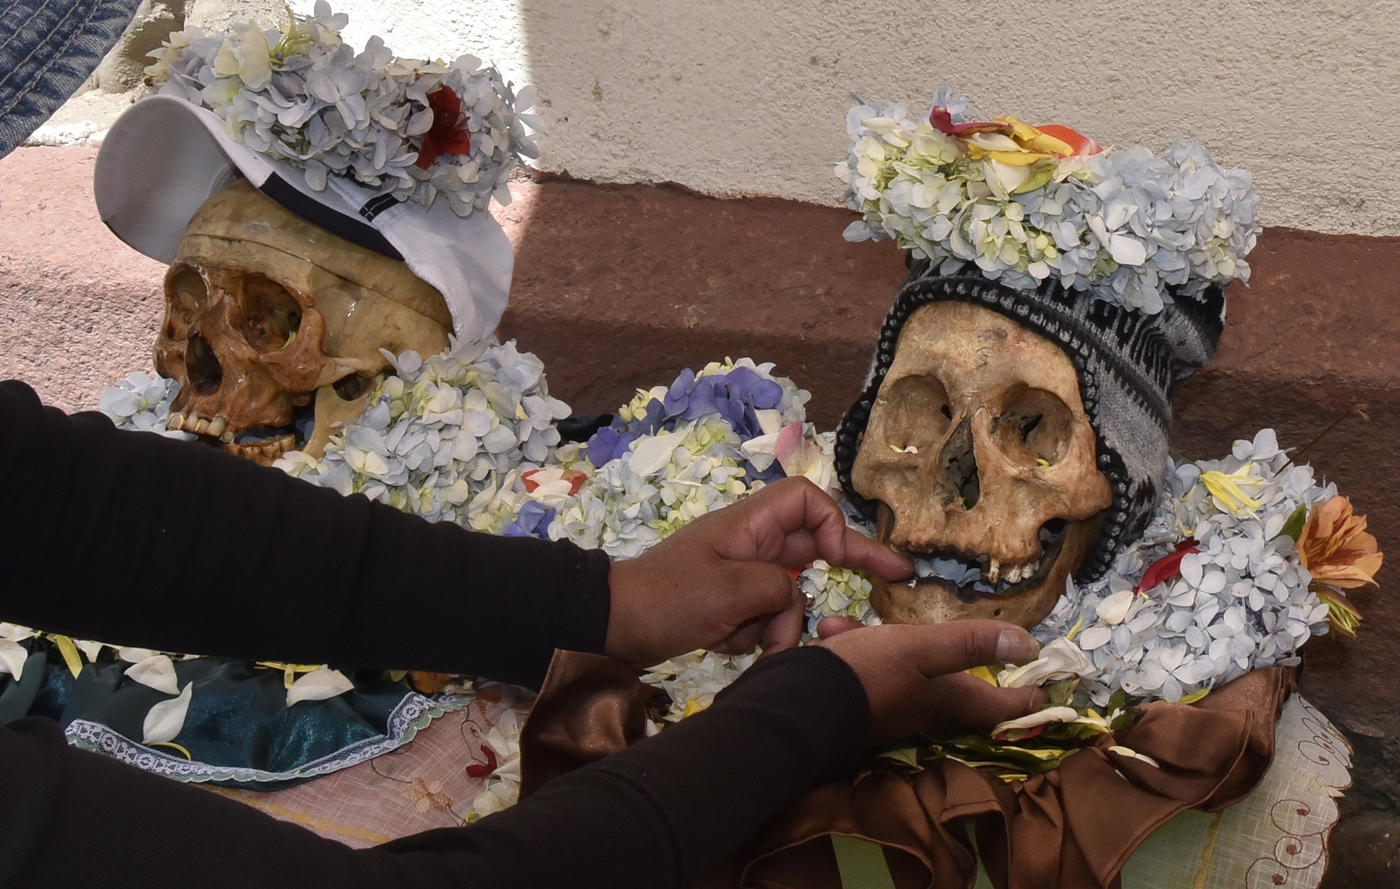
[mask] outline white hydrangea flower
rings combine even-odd
[[[1123,551],[1107,576],[1068,593],[1035,633],[1043,642],[1062,637],[1078,626],[1076,641],[1094,662],[1095,672],[1085,684],[1100,706],[1118,688],[1137,698],[1176,701],[1189,694],[1211,689],[1253,670],[1277,664],[1297,664],[1299,647],[1313,635],[1327,633],[1327,608],[1309,588],[1310,575],[1299,563],[1292,538],[1282,532],[1298,509],[1310,510],[1336,493],[1333,486],[1315,484],[1310,466],[1291,466],[1273,431],[1265,429],[1251,441],[1236,441],[1231,456],[1219,461],[1170,463],[1165,478],[1165,495],[1142,538]],[[1141,592],[1133,591],[1146,570],[1190,538],[1194,548],[1180,559],[1179,574]],[[1238,499],[1229,486],[1254,505]]]
[[[311,190],[325,190],[329,174],[351,178],[361,185],[430,207],[442,195],[459,217],[487,209],[492,198],[509,204],[507,178],[520,159],[537,157],[538,151],[530,132],[543,130],[541,119],[527,112],[537,97],[528,86],[516,93],[496,69],[467,54],[449,62],[399,59],[375,36],[357,54],[339,36],[349,16],[332,13],[325,0],[319,0],[311,17],[290,12],[281,30],[262,31],[250,24],[235,25],[229,34],[208,36],[195,27],[172,33],[163,46],[150,54],[156,61],[146,70],[159,94],[178,96],[212,111],[226,122],[230,136],[254,150],[302,172]]]
[[[757,654],[731,656],[703,651],[696,651],[653,667],[642,677],[642,681],[666,691],[672,703],[663,718],[673,723],[709,707],[717,694],[733,682],[757,660]]]
[[[131,375],[114,386],[104,389],[99,397],[98,409],[109,417],[117,428],[135,431],[147,431],[182,440],[192,440],[197,437],[193,433],[165,429],[172,401],[181,389],[178,382],[155,375],[151,376],[138,372]]]
[[[569,415],[568,405],[548,395],[541,361],[531,353],[520,353],[512,343],[454,341],[446,352],[425,361],[414,352],[387,356],[398,372],[387,376],[369,397],[363,415],[333,434],[321,461],[297,451],[285,455],[274,464],[303,480],[348,494],[357,493],[434,521],[454,521],[481,530],[500,532],[506,522],[474,521],[474,513],[488,514],[505,481],[517,468],[533,468],[546,461],[560,441],[555,422]],[[506,510],[497,508],[493,518],[506,519]]]
[[[848,240],[893,238],[899,246],[935,263],[942,274],[952,274],[971,264],[987,277],[1016,288],[1033,288],[1052,276],[1068,289],[1090,290],[1096,298],[1154,314],[1170,300],[1165,287],[1174,286],[1187,296],[1214,282],[1248,280],[1249,268],[1244,259],[1258,236],[1258,199],[1247,171],[1221,169],[1201,144],[1179,139],[1159,159],[1142,147],[1042,160],[1032,164],[1005,164],[989,156],[974,157],[967,146],[1016,148],[1010,138],[993,133],[953,138],[934,128],[926,117],[914,118],[903,103],[880,108],[861,100],[847,115],[848,157],[834,172],[846,182],[848,205],[863,215],[844,232]],[[945,85],[932,105],[947,108],[959,124],[967,112],[966,99],[955,100]]]

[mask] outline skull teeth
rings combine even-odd
[[[266,441],[246,444],[235,443],[225,438],[224,448],[227,452],[240,456],[252,459],[258,462],[269,463],[295,448],[295,435],[288,433]]]
[[[981,573],[982,579],[993,585],[1000,583],[1011,585],[1030,579],[1040,567],[1041,559],[1036,559],[1027,563],[1005,566],[996,558],[981,556],[978,561],[985,563]]]
[[[197,412],[191,411],[188,415],[179,412],[171,413],[167,420],[167,429],[186,431],[219,439],[224,450],[233,454],[249,458],[261,463],[270,463],[296,447],[295,433],[284,433],[268,439],[253,442],[241,443],[236,442],[236,432],[228,427],[228,421],[221,417],[209,419],[199,417]]]

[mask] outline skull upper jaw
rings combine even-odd
[[[851,487],[864,499],[880,504],[880,540],[911,555],[961,560],[961,571],[980,572],[982,589],[932,580],[903,584],[876,583],[871,602],[885,621],[922,623],[974,617],[993,617],[1031,627],[1046,615],[1099,539],[1103,513],[1113,502],[1111,485],[1096,465],[1096,436],[1085,414],[1073,364],[1059,347],[1002,315],[974,305],[944,301],[914,311],[902,329],[895,354],[878,391],[852,468]]]

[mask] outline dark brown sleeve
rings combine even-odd
[[[358,496],[345,497],[215,450],[146,433],[119,431],[100,413],[67,415],[41,405],[33,390],[17,382],[2,382],[0,397],[0,620],[100,641],[174,651],[365,668],[398,668],[471,674],[538,687],[555,648],[601,652],[610,611],[607,555],[565,543],[477,534],[448,523],[433,524]]]

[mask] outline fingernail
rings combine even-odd
[[[1021,663],[1032,660],[1038,655],[1040,648],[1039,644],[1026,630],[1019,628],[1007,628],[1000,631],[996,647],[996,658],[999,663]]]

